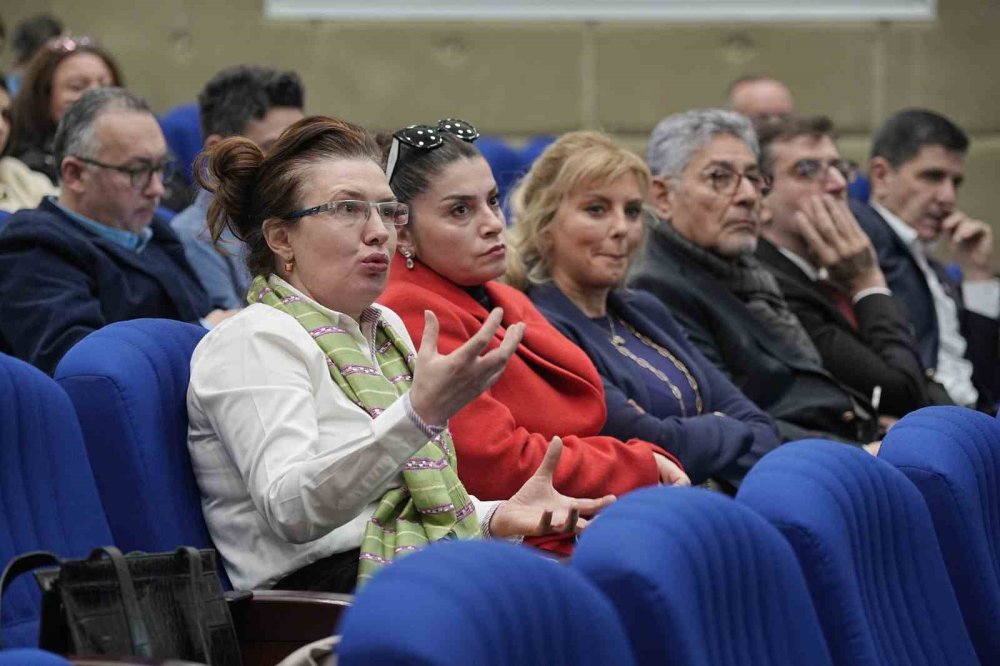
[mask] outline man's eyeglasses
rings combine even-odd
[[[398,160],[400,144],[404,144],[412,148],[423,150],[433,150],[444,144],[444,138],[440,135],[444,133],[451,134],[466,142],[473,142],[480,137],[479,131],[472,124],[459,119],[447,118],[438,121],[437,126],[425,125],[411,125],[394,132],[392,145],[387,160],[386,170],[387,182],[390,182]]]
[[[374,202],[355,200],[341,200],[326,203],[286,215],[283,219],[288,220],[295,220],[304,217],[329,212],[331,217],[339,224],[347,228],[351,228],[367,223],[370,219],[372,207],[377,209],[382,223],[387,227],[400,227],[407,224],[409,215],[409,208],[407,204],[392,201],[386,202]]]
[[[825,182],[829,176],[831,168],[837,171],[846,182],[850,182],[854,174],[854,168],[851,162],[846,159],[839,158],[831,160],[803,159],[796,161],[792,168],[792,173],[798,178],[811,181],[820,181]]]
[[[177,172],[177,164],[171,160],[167,160],[154,164],[150,163],[132,166],[107,164],[97,160],[80,156],[73,156],[84,163],[101,168],[113,170],[128,175],[130,184],[133,188],[146,189],[150,184],[153,174],[159,174],[162,182],[167,185]]]
[[[759,195],[764,196],[770,191],[771,179],[753,168],[741,173],[732,168],[725,165],[715,165],[704,172],[703,176],[708,181],[715,192],[721,195],[729,197],[735,195],[743,179],[747,180]]]

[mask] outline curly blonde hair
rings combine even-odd
[[[541,284],[551,280],[551,261],[545,233],[553,222],[561,202],[579,189],[613,182],[629,174],[634,175],[638,181],[643,198],[647,198],[651,176],[650,171],[639,156],[627,150],[603,133],[590,131],[579,131],[565,134],[547,148],[535,162],[511,195],[511,207],[514,223],[509,235],[506,281],[522,291],[532,284]]]

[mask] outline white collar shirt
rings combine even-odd
[[[373,420],[332,382],[323,351],[296,319],[268,305],[254,304],[218,325],[204,337],[193,354],[187,400],[189,416],[188,446],[209,531],[236,589],[268,588],[284,577],[319,559],[359,547],[376,503],[387,490],[402,484],[400,468],[429,438],[426,427],[415,418],[406,395]],[[380,316],[414,348],[401,319],[389,309],[375,304],[358,321],[312,302],[350,334],[361,351],[371,356],[370,338],[375,322]],[[496,503],[481,503],[473,497],[478,515],[484,516]]]
[[[947,293],[928,261],[928,248],[919,238],[918,232],[884,207],[873,201],[872,206],[883,218],[908,249],[923,274],[933,300],[938,327],[939,340],[937,362],[934,378],[944,386],[952,400],[961,405],[976,405],[978,394],[972,383],[972,363],[965,358],[967,344],[960,330],[957,304]]]

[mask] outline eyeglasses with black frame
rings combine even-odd
[[[703,177],[708,181],[715,192],[721,195],[729,197],[735,195],[743,179],[746,179],[760,196],[765,196],[770,192],[772,179],[755,168],[751,168],[744,172],[740,172],[731,167],[724,164],[717,164],[711,166],[703,172]]]
[[[846,182],[850,182],[854,176],[855,167],[849,160],[842,158],[828,160],[810,159],[797,160],[792,167],[792,173],[798,178],[810,181],[826,181],[830,174],[831,169],[836,170]]]
[[[283,219],[290,221],[317,214],[328,213],[339,224],[347,228],[351,228],[367,223],[370,219],[372,208],[377,208],[381,222],[387,227],[402,227],[408,223],[409,213],[409,205],[393,201],[374,202],[357,200],[339,200],[322,204],[286,215]]]
[[[132,166],[126,165],[114,165],[105,163],[95,159],[74,155],[73,157],[86,164],[115,171],[128,175],[130,184],[133,188],[146,189],[149,185],[154,173],[158,173],[163,184],[168,184],[177,173],[177,165],[175,161],[169,159],[156,163],[146,163]]]

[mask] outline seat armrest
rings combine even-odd
[[[229,592],[226,596],[240,645],[244,666],[273,665],[304,645],[333,635],[343,612],[354,601],[351,595],[320,592],[269,590],[255,590],[251,592]]]
[[[132,656],[70,656],[66,659],[76,666],[205,666],[197,662],[192,662],[183,660],[163,659],[150,659]]]

